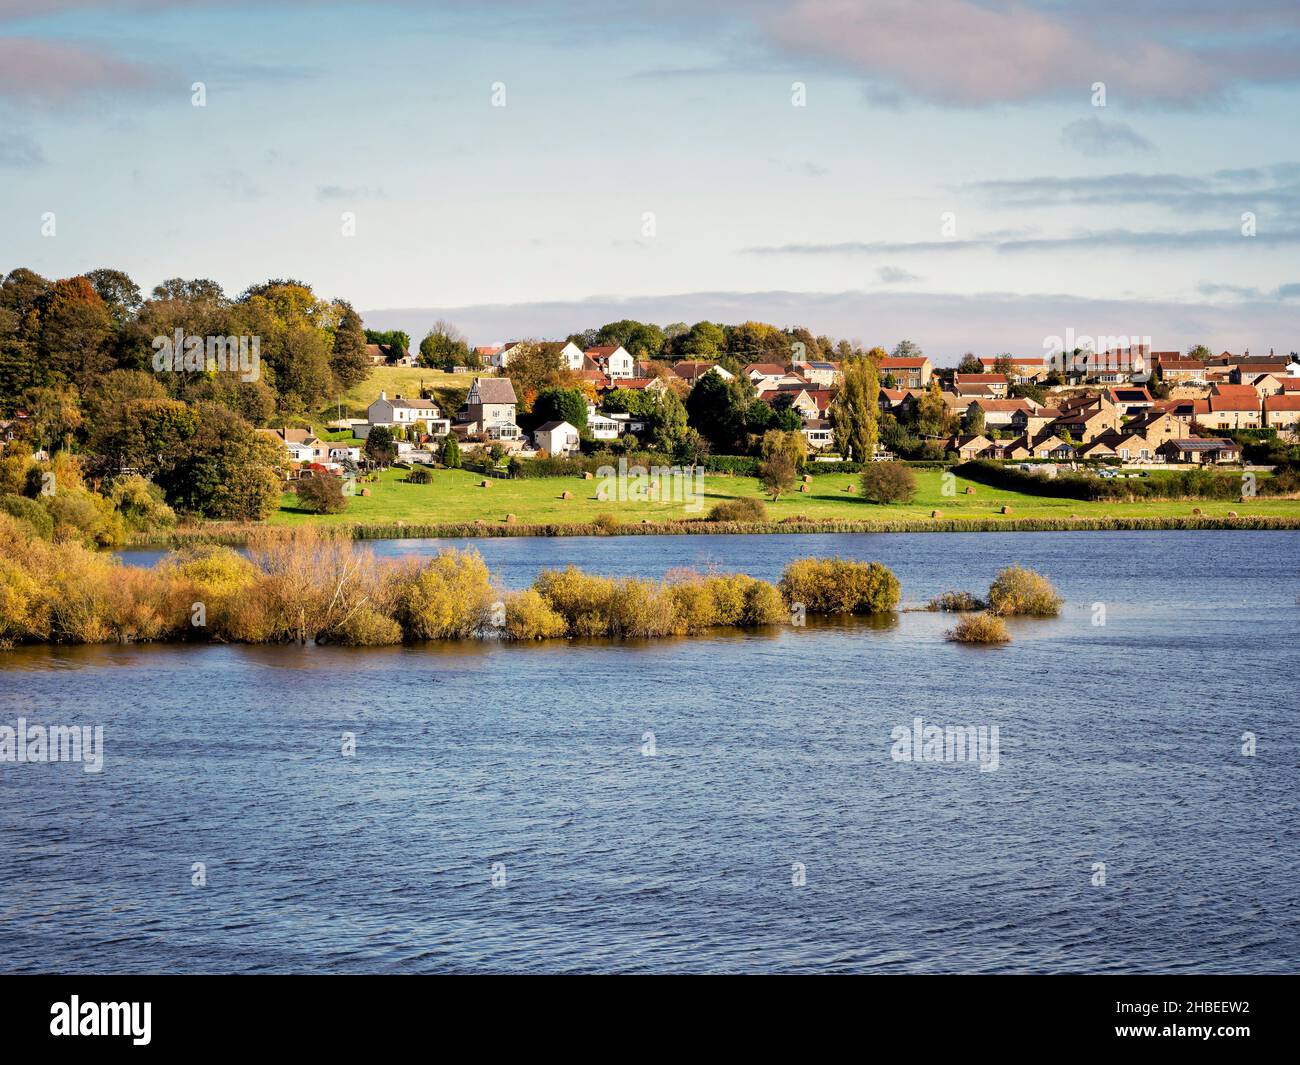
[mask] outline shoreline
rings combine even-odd
[[[452,523],[369,523],[321,525],[349,533],[353,540],[414,539],[457,539],[507,537],[544,537],[548,538],[610,536],[837,534],[854,533],[934,533],[1124,531],[1287,531],[1300,530],[1300,516],[1243,515],[1238,517],[1191,515],[1154,517],[1004,518],[947,518],[884,520],[846,520],[832,519],[772,522],[640,521],[608,526],[592,522],[531,524],[479,521]],[[214,526],[187,526],[163,533],[139,534],[130,538],[124,548],[172,547],[205,543],[243,545],[255,529],[278,527],[269,525],[220,527]]]

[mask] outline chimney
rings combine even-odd
[[[379,399],[382,401],[386,400],[386,391],[382,390],[381,391]]]

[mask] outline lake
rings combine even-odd
[[[103,772],[73,764],[0,764],[0,972],[1158,972],[1243,973],[1292,971],[1300,954],[1300,763],[1296,748],[1299,532],[1161,532],[523,538],[470,540],[509,587],[525,586],[539,568],[574,563],[594,572],[658,576],[676,567],[723,568],[774,580],[789,559],[820,553],[883,561],[898,573],[907,605],[954,587],[983,593],[998,567],[1017,561],[1049,575],[1068,600],[1057,620],[1011,619],[1012,644],[989,650],[944,642],[952,617],[920,612],[652,642],[469,643],[374,649],[206,646],[35,647],[0,653],[0,723],[103,725]],[[998,727],[998,765],[895,759],[896,737],[924,725]],[[441,541],[372,543],[379,554],[432,553]]]

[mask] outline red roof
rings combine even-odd
[[[1263,401],[1265,411],[1300,411],[1300,392],[1295,393],[1282,393],[1272,396],[1266,397]]]
[[[919,369],[924,367],[929,361],[927,357],[911,358],[905,358],[887,357],[880,360],[879,365],[883,368],[912,368]]]

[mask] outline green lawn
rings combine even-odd
[[[400,394],[408,398],[418,398],[422,386],[440,389],[468,391],[477,373],[461,374],[449,374],[437,369],[380,366],[374,368],[367,380],[344,393],[320,411],[320,420],[324,422],[338,418],[341,405],[341,417],[364,417],[367,407],[378,397],[381,390],[386,392],[389,397]]]
[[[521,524],[584,522],[609,513],[623,522],[656,521],[703,516],[714,503],[739,496],[761,497],[760,485],[754,478],[708,475],[703,510],[688,514],[682,503],[599,501],[595,495],[600,482],[572,478],[513,480],[494,479],[490,488],[478,487],[483,476],[459,470],[435,470],[431,485],[404,484],[405,470],[387,470],[376,483],[366,484],[372,495],[352,497],[344,513],[321,516],[298,511],[296,497],[286,493],[282,507],[271,519],[272,524],[405,522],[425,524],[470,522],[479,519],[503,524],[511,512]],[[992,488],[958,478],[956,496],[943,496],[941,470],[917,470],[919,493],[911,504],[882,506],[864,502],[845,488],[859,484],[856,474],[816,475],[808,493],[790,492],[777,503],[767,502],[769,521],[802,515],[812,519],[869,520],[929,519],[932,510],[940,510],[944,517],[1007,520],[1029,518],[1190,516],[1194,506],[1209,517],[1225,517],[1231,510],[1242,516],[1300,517],[1300,499],[1262,499],[1240,502],[1097,503],[1035,496]],[[1009,516],[998,513],[1005,504],[1013,509]],[[560,498],[566,489],[574,494],[570,500]],[[975,487],[975,495],[965,495],[966,487]]]

